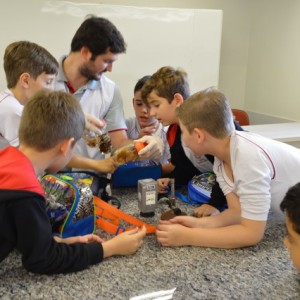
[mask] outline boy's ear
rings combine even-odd
[[[29,81],[31,77],[29,73],[25,72],[21,74],[19,78],[19,82],[22,87],[27,88],[28,88],[29,84]]]
[[[176,107],[182,106],[181,105],[183,102],[184,101],[182,95],[179,93],[175,93],[173,99],[173,101],[177,102],[176,103]]]
[[[205,134],[204,130],[203,130],[199,128],[194,128],[193,131],[194,132],[196,137],[196,141],[200,144],[202,144],[205,140],[205,136],[206,138]]]
[[[73,148],[74,146],[74,138],[72,137],[73,138],[66,139],[62,141],[60,146],[60,150],[62,154],[62,155],[67,156]]]

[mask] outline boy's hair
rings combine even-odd
[[[34,95],[25,106],[22,115],[19,130],[19,136],[20,144],[24,144],[39,151],[43,151],[48,150],[56,146],[59,142],[73,137],[77,142],[81,137],[85,127],[85,117],[79,102],[70,94],[60,91],[42,90]]]
[[[31,77],[36,78],[43,73],[50,74],[57,74],[58,70],[58,63],[56,59],[44,48],[34,43],[27,41],[20,41],[9,44],[6,48],[4,55],[4,68],[6,76],[7,83],[7,87],[11,88],[15,87],[22,73],[29,73]]]
[[[297,183],[288,190],[285,196],[280,205],[281,210],[286,213],[286,214],[288,218],[291,222],[294,230],[299,234],[300,234],[300,183]]]
[[[71,51],[74,52],[80,51],[82,47],[87,47],[91,51],[92,55],[91,61],[95,59],[97,55],[103,54],[109,51],[115,54],[124,53],[126,50],[126,45],[124,39],[122,35],[115,25],[108,20],[104,18],[92,16],[89,16],[80,26],[76,32],[72,40],[71,45]]]
[[[194,128],[201,128],[207,131],[208,133],[217,138],[223,138],[230,135],[234,129],[233,117],[231,109],[228,101],[224,94],[213,88],[208,88],[190,96],[187,100],[182,103],[182,105],[176,108],[176,114],[179,119],[186,128],[191,133]]]
[[[151,76],[149,75],[145,75],[147,76],[144,76],[138,80],[134,88],[134,93],[135,93],[141,90],[145,84],[147,80],[151,78]]]
[[[173,99],[175,94],[178,93],[185,99],[189,96],[190,92],[187,73],[181,68],[176,69],[169,66],[165,66],[156,71],[151,77],[145,84],[141,91],[142,95],[142,99],[147,103],[147,98],[149,94],[153,91],[155,91],[159,97],[162,97],[167,99],[170,104]]]

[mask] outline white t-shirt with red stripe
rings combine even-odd
[[[295,147],[248,132],[235,132],[231,135],[230,146],[231,164],[234,181],[232,182],[227,176],[222,161],[215,157],[214,170],[221,188],[225,195],[230,191],[236,193],[240,200],[242,217],[253,220],[263,221],[267,220],[270,207],[277,216],[283,217],[284,216],[280,209],[280,204],[289,188],[300,181],[300,149]]]

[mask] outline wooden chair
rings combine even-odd
[[[239,124],[239,125],[243,126],[250,125],[250,122],[249,117],[246,111],[238,109],[232,109],[232,112],[235,119]]]

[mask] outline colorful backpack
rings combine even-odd
[[[145,223],[119,210],[120,202],[116,198],[107,195],[105,187],[109,181],[107,178],[100,177],[92,173],[84,172],[71,172],[69,173],[46,174],[41,179],[41,183],[44,188],[46,196],[46,208],[52,227],[53,232],[59,234],[63,238],[93,233],[97,227],[98,227],[112,234],[118,234],[126,230],[133,229],[128,224],[137,227],[146,226],[148,234],[155,232],[156,227]],[[105,200],[101,200],[98,196]]]

